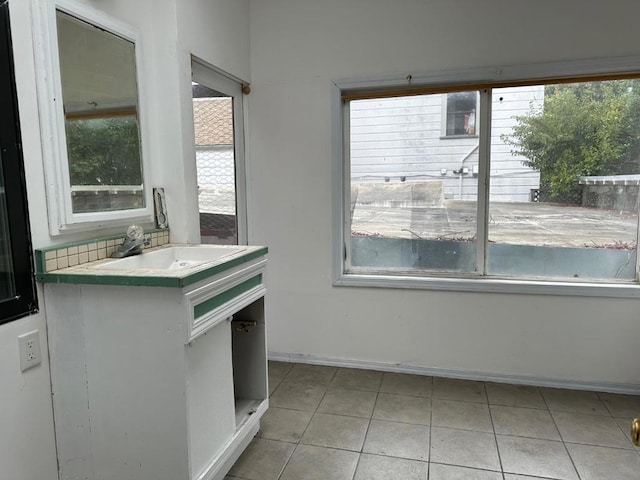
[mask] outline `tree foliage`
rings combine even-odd
[[[579,176],[630,174],[640,173],[640,80],[619,80],[615,81],[563,84],[546,86],[543,108],[533,108],[528,115],[517,117],[517,123],[511,135],[504,135],[501,139],[513,147],[512,154],[525,156],[524,164],[541,172],[541,189],[552,201],[579,202],[580,193]]]
[[[137,122],[135,118],[127,117],[109,117],[105,118],[77,119],[66,121],[67,146],[71,181],[71,185],[140,185],[142,181],[140,147]]]

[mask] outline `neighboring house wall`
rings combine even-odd
[[[196,154],[198,190],[199,211],[203,213],[213,213],[229,215],[235,215],[235,184],[234,151],[233,146],[217,146],[207,145],[205,146],[196,146]]]
[[[235,183],[234,152],[233,146],[216,146],[208,145],[202,146],[198,145],[196,148],[196,159],[198,171],[198,184],[199,188],[220,187],[233,187]]]
[[[522,164],[524,157],[512,154],[513,147],[507,144],[500,138],[504,135],[510,136],[517,123],[516,117],[527,115],[533,110],[539,110],[543,108],[544,96],[544,86],[516,87],[493,89],[492,111],[490,200],[495,201],[512,201],[525,202],[530,201],[531,190],[540,188],[540,173]]]
[[[235,215],[235,167],[232,100],[230,97],[194,98],[194,124],[199,208],[199,212]]]
[[[477,196],[478,136],[446,137],[443,117],[446,113],[445,95],[421,95],[409,97],[357,101],[351,102],[351,163],[352,181],[359,182],[442,181],[445,199],[475,200]],[[512,148],[501,139],[501,135],[509,135],[516,124],[516,116],[526,115],[532,108],[542,108],[544,93],[544,86],[494,89],[492,106],[491,179],[491,201],[529,201],[531,189],[539,189],[539,173],[523,165],[522,157],[511,154]],[[464,167],[468,173],[453,173]]]

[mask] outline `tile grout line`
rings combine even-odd
[[[376,396],[372,410],[369,418],[367,427],[361,448],[359,453],[358,460],[352,476],[352,480],[355,480],[356,475],[364,452],[365,454],[364,449],[373,418],[373,417],[378,400],[384,377],[384,372],[383,372],[378,383],[376,391]]]
[[[540,389],[540,392],[554,425],[560,436],[561,441],[566,453],[570,460],[578,479],[581,480],[581,476],[576,466],[573,458],[570,453],[560,430],[553,415],[552,411],[550,408],[547,400],[542,389]]]
[[[431,389],[429,423],[429,448],[427,464],[427,480],[429,480],[431,473],[431,460],[432,442],[433,420],[433,405],[434,387],[435,389],[433,377],[432,375],[431,380]]]
[[[295,446],[276,478],[276,480],[280,479],[286,467],[289,463],[299,443],[299,439],[296,443],[292,442]],[[288,369],[284,374],[280,380],[277,387],[274,389],[272,394],[275,393],[278,388],[283,384],[286,377],[291,371],[296,364],[292,363]],[[273,407],[270,404],[269,408]]]
[[[620,430],[627,439],[631,443],[631,447],[640,457],[640,451],[633,443],[631,439],[630,431],[625,431],[623,427],[618,423],[616,419],[621,417],[616,417],[605,401],[601,396],[601,392],[596,392],[596,395],[602,403],[609,413]]]
[[[614,417],[613,413],[606,403],[605,402],[601,397],[600,394],[602,392],[595,392],[598,399],[603,405],[611,417]]]
[[[370,429],[378,399],[379,395],[379,391],[380,385],[378,387],[378,391],[376,391],[376,398],[374,402],[373,408],[369,417],[366,431],[364,437],[363,442],[358,455],[358,459],[356,463],[356,468],[355,468],[352,476],[352,480],[354,480],[357,473],[360,462],[364,453],[364,449],[368,434]]]
[[[368,418],[367,430],[364,437],[362,445],[359,452],[353,452],[358,454],[358,456],[354,470],[350,480],[354,480],[362,456],[362,452],[366,439],[371,421],[371,417]],[[312,417],[312,421],[320,406],[324,397],[329,390],[329,387],[336,377],[340,367],[335,367],[336,371],[327,385],[325,393]],[[374,403],[374,407],[371,412],[372,417],[374,411],[376,402],[377,402],[378,392],[376,392],[376,400]],[[323,448],[328,448],[327,446]],[[352,452],[352,450],[347,450]]]
[[[292,457],[294,453],[298,443],[295,443],[295,446],[291,453],[287,459],[287,460],[278,474],[276,478],[276,480],[280,479],[284,470],[288,464]],[[282,384],[284,379],[289,373],[292,369],[295,364],[292,364],[283,375],[279,382],[278,383],[277,387],[273,390],[273,394]],[[254,441],[255,439],[257,437],[254,437]],[[260,429],[259,432],[257,433],[260,433]],[[271,395],[268,396],[271,397]]]
[[[323,393],[321,398],[312,414],[311,418],[308,423],[304,430],[301,434],[298,440],[294,449],[282,468],[278,476],[277,475],[277,480],[281,479],[282,476],[286,468],[289,464],[299,446],[301,445],[307,445],[301,443],[304,435],[308,429],[322,402],[328,392],[328,388],[331,382],[335,377],[339,368],[335,367],[336,369],[328,383],[325,385],[325,389]],[[296,365],[304,365],[302,364],[294,363],[293,365],[283,379],[282,383],[284,383],[284,378],[291,372]],[[319,447],[322,448],[328,448],[326,447]]]
[[[494,440],[499,462],[500,470],[503,480],[505,479],[505,474],[500,452],[500,450],[497,439],[497,434],[494,421],[488,394],[486,386],[486,382],[482,383],[487,403],[487,407],[492,427],[494,438]]]

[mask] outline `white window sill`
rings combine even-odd
[[[456,135],[444,135],[440,136],[440,140],[446,140],[465,139],[475,139],[479,138],[478,135],[474,134],[460,134]]]
[[[556,281],[514,280],[509,279],[425,277],[361,274],[342,274],[334,281],[333,286],[394,288],[475,292],[486,293],[507,293],[575,296],[634,298],[640,298],[640,285],[629,283],[596,283]]]

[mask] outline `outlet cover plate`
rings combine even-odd
[[[18,335],[19,352],[21,371],[24,371],[41,363],[41,355],[39,333],[38,329],[19,336]]]

